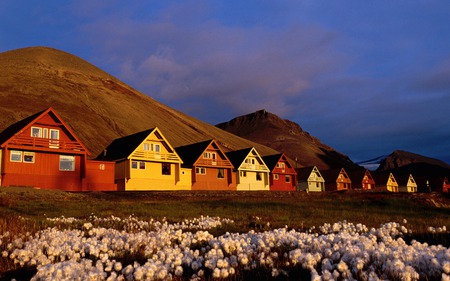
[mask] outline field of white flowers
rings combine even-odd
[[[226,233],[216,237],[209,233],[215,228],[234,224],[232,220],[216,217],[203,217],[171,224],[166,220],[143,220],[133,216],[122,218],[112,216],[105,218],[92,216],[87,220],[60,217],[47,220],[56,225],[33,234],[27,233],[14,238],[9,232],[0,234],[1,259],[15,263],[18,273],[22,267],[32,272],[31,280],[241,280],[418,280],[450,280],[450,249],[440,245],[430,245],[413,240],[407,243],[404,237],[412,233],[405,219],[402,223],[390,222],[376,228],[369,228],[364,225],[350,223],[345,221],[314,227],[303,233],[287,227],[258,232],[252,231],[245,233]],[[430,232],[449,233],[445,226],[428,228]]]

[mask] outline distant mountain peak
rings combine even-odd
[[[433,158],[428,157],[411,152],[406,151],[402,150],[395,150],[393,152],[380,162],[380,166],[377,170],[379,171],[392,170],[400,168],[411,164],[424,163],[428,164],[442,167],[450,170],[450,165],[440,160]]]
[[[338,168],[351,166],[355,165],[348,157],[338,152],[318,139],[302,129],[300,125],[294,122],[280,117],[263,109],[252,113],[236,117],[231,120],[215,125],[224,130],[239,136],[264,145],[285,153],[289,158],[294,159],[302,166],[317,166],[321,169]]]

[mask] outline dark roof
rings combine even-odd
[[[277,164],[280,160],[282,158],[283,154],[277,154],[273,155],[270,155],[262,157],[263,160],[266,165],[269,169],[271,172],[275,168]]]
[[[326,180],[324,181],[328,183],[333,183],[337,180],[340,173],[343,168],[339,168],[335,169],[331,169],[322,171],[321,172],[322,177]],[[350,180],[352,180],[349,175],[347,174],[349,176]],[[346,173],[345,169],[344,170]]]
[[[252,146],[251,148],[247,148],[239,150],[227,152],[226,155],[229,159],[232,164],[235,168],[236,169],[241,166],[242,163],[251,151],[253,148]]]
[[[362,182],[366,173],[367,169],[363,168],[357,168],[353,169],[349,169],[348,171],[346,171],[349,177],[352,181],[353,182],[357,183]],[[372,177],[373,179],[373,175],[371,173]],[[370,174],[370,171],[369,172]]]
[[[0,145],[7,141],[8,140],[17,133],[24,128],[29,124],[36,119],[45,112],[51,108],[48,108],[32,115],[13,124],[8,127],[2,132],[0,134]]]
[[[143,131],[116,139],[106,148],[104,152],[97,156],[96,160],[110,160],[108,161],[123,159],[127,158],[131,154],[147,137],[151,132],[155,130],[155,128]]]
[[[298,178],[300,180],[307,180],[309,177],[315,166],[308,166],[310,167],[305,167],[296,169]]]
[[[205,141],[188,145],[182,146],[175,148],[176,151],[178,155],[179,155],[183,162],[183,167],[192,167],[193,165],[207,148],[213,141],[214,140],[208,140],[206,141]]]

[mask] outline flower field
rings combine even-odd
[[[309,194],[297,192],[153,192],[76,193],[16,187],[0,190],[0,280],[236,280],[448,280],[450,267],[449,253],[450,241],[450,198],[439,194],[403,194],[352,192],[325,194]]]
[[[26,272],[32,280],[262,280],[450,280],[450,249],[440,245],[431,245],[413,240],[406,242],[412,233],[407,221],[385,223],[376,228],[344,221],[313,227],[303,232],[287,227],[259,231],[251,230],[244,233],[226,233],[216,236],[210,234],[214,229],[235,224],[233,220],[217,217],[202,216],[198,218],[171,223],[166,220],[141,219],[134,216],[123,218],[113,216],[99,217],[92,215],[88,219],[66,218],[47,218],[47,222],[54,225],[32,233],[16,235],[6,232],[0,235],[1,260],[14,264],[16,269],[4,277],[20,279],[20,272]],[[427,231],[433,234],[449,234],[446,226],[434,227],[430,226]]]

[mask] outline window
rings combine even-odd
[[[144,143],[143,146],[143,150],[148,151],[150,150],[150,146],[149,143]]]
[[[203,154],[203,158],[208,159],[216,159],[216,153],[214,152],[204,152]]]
[[[287,182],[285,183],[290,183],[291,181],[291,176],[290,175],[286,175],[285,181]]]
[[[26,163],[34,163],[35,161],[35,153],[33,152],[24,152],[23,155],[23,162]]]
[[[278,180],[279,179],[279,175],[278,174],[274,174],[274,180]]]
[[[42,136],[42,128],[38,127],[31,127],[31,135],[32,137],[36,137],[41,138]]]
[[[160,151],[160,144],[152,144],[152,150],[159,153]]]
[[[224,178],[224,169],[218,169],[217,179],[218,178]]]
[[[41,137],[45,138],[48,138],[48,128],[43,128],[43,136]]]
[[[132,161],[131,164],[131,168],[134,169],[145,169],[145,162],[141,161]]]
[[[198,174],[205,175],[206,173],[206,168],[202,167],[196,167],[196,174]]]
[[[53,148],[58,148],[59,146],[59,130],[55,129],[50,129],[50,144],[49,146]]]
[[[247,176],[246,171],[241,171],[240,174],[241,177],[246,177]]]
[[[246,158],[248,159],[245,159],[245,163],[250,164],[255,164],[255,159],[251,158],[253,159]]]
[[[99,164],[99,170],[105,170],[105,164]]]
[[[171,175],[171,164],[169,163],[162,163],[162,175]]]
[[[10,161],[13,162],[22,162],[22,151],[16,151],[12,150],[10,154]]]
[[[257,172],[259,173],[256,173],[256,179],[257,181],[261,181],[262,179],[261,173]]]
[[[277,168],[279,168],[284,169],[285,167],[285,163],[281,162],[282,163],[277,163]]]
[[[59,168],[60,171],[75,171],[75,156],[70,156],[60,155],[60,159]]]

